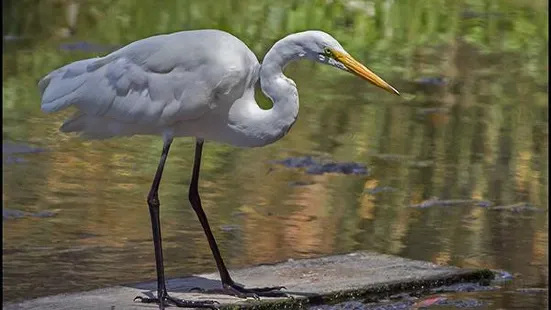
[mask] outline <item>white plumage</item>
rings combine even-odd
[[[168,295],[165,282],[160,229],[158,191],[163,170],[173,138],[183,136],[196,137],[195,161],[189,192],[189,200],[201,223],[214,256],[220,274],[223,290],[240,297],[259,296],[281,296],[280,287],[266,288],[245,288],[232,280],[224,263],[202,207],[198,191],[199,170],[204,139],[246,147],[264,146],[286,135],[297,118],[299,108],[298,93],[295,83],[281,72],[290,61],[305,58],[351,72],[386,90],[398,94],[396,90],[351,57],[333,37],[321,31],[308,31],[289,35],[276,43],[265,56],[262,65],[244,43],[230,34],[216,30],[195,30],[155,36],[137,41],[103,57],[81,60],[53,71],[42,79],[38,85],[42,97],[41,110],[48,113],[74,106],[78,110],[61,127],[62,132],[78,132],[87,138],[103,139],[115,136],[150,135],[161,135],[164,140],[163,151],[147,201],[149,206],[155,250],[158,288],[157,298],[138,298],[143,302],[158,302],[161,310],[167,302],[183,307],[217,308],[212,301],[193,302],[175,299]],[[263,110],[254,102],[255,86],[260,84],[263,93],[274,103],[271,109]]]
[[[209,114],[209,122],[223,122],[223,115],[211,112],[218,108],[228,110],[232,102],[246,95],[245,89],[253,88],[258,76],[259,64],[255,56],[240,40],[225,32],[213,30],[183,32],[157,36],[135,42],[104,57],[78,61],[67,65],[50,73],[39,82],[39,88],[42,94],[42,111],[55,112],[73,105],[79,110],[60,129],[66,132],[81,132],[89,138],[106,138],[114,136],[141,134],[160,134],[170,129],[176,136],[200,136],[204,132],[204,137],[217,139],[194,123]],[[193,129],[199,132],[189,132]]]

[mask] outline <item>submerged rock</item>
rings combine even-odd
[[[312,166],[317,164],[317,162],[310,156],[305,156],[303,157],[290,157],[286,159],[278,161],[276,161],[276,163],[281,164],[289,168],[302,168]]]
[[[275,161],[275,163],[283,165],[289,168],[306,168],[306,173],[318,175],[326,173],[334,173],[347,174],[364,175],[368,174],[368,170],[366,166],[358,163],[352,162],[322,162],[314,160],[311,156],[306,156],[302,157],[292,157],[279,161]]]
[[[336,163],[338,162],[333,162],[329,163],[311,166],[305,171],[310,174],[336,173],[349,174],[364,175],[368,173],[367,168],[360,164],[352,162]]]

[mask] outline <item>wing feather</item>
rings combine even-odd
[[[240,41],[229,34],[218,31],[188,31],[171,34],[155,36],[132,43],[104,57],[81,60],[55,70],[43,78],[38,85],[42,98],[41,109],[45,112],[54,112],[73,106],[78,107],[78,119],[90,118],[112,120],[111,124],[118,123],[156,127],[169,126],[178,122],[197,119],[221,103],[232,102],[242,95],[250,80],[254,78],[258,63],[253,53]],[[75,122],[69,128],[80,128],[81,121]]]
[[[73,105],[85,114],[110,118],[123,122],[130,123],[169,125],[173,122],[197,118],[211,109],[210,103],[215,85],[211,85],[213,81],[202,79],[202,73],[208,68],[195,62],[191,65],[177,61],[157,62],[161,66],[153,66],[144,55],[151,57],[162,52],[152,53],[139,53],[139,57],[127,50],[100,58],[77,61],[52,72],[39,82],[42,99],[41,109],[45,112],[55,112]]]

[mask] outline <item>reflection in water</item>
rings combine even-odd
[[[242,149],[206,142],[201,185],[204,206],[227,263],[232,267],[361,250],[373,250],[442,264],[503,269],[517,275],[514,283],[501,290],[481,293],[475,297],[488,301],[492,308],[541,309],[547,304],[546,294],[529,294],[516,288],[547,288],[548,121],[547,90],[538,86],[540,76],[510,74],[524,61],[521,54],[505,53],[486,56],[460,40],[438,51],[439,59],[417,51],[415,66],[396,58],[396,66],[408,67],[409,75],[420,76],[429,70],[443,72],[455,81],[449,88],[410,90],[411,99],[397,99],[353,78],[306,64],[291,65],[286,73],[297,82],[301,98],[300,117],[288,136],[275,144],[261,149]],[[54,68],[90,54],[55,51],[59,42],[32,40],[33,49],[3,52],[4,75],[3,140],[39,147],[45,152],[8,154],[26,161],[4,162],[4,208],[35,214],[46,209],[56,215],[49,217],[26,216],[3,221],[3,291],[7,301],[155,278],[155,269],[146,197],[163,142],[157,137],[138,137],[88,142],[57,131],[66,114],[44,116],[40,111],[36,80]],[[216,270],[208,245],[186,197],[194,148],[190,139],[175,140],[160,190],[166,271],[169,277]],[[272,161],[307,155],[329,157],[339,162],[353,161],[367,165],[370,175],[308,174],[299,169],[288,169]],[[527,202],[539,210],[501,208],[467,205],[410,208],[434,197],[441,199],[489,200],[497,207]],[[94,42],[104,41],[106,45],[123,43],[126,39],[106,38],[97,33]],[[393,74],[400,89],[399,71]],[[256,42],[254,33],[245,42]],[[138,29],[132,36],[142,36]]]

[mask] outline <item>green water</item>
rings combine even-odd
[[[71,111],[46,116],[40,111],[37,82],[44,74],[71,61],[101,55],[106,52],[67,51],[59,45],[83,41],[106,45],[121,45],[155,33],[198,28],[222,28],[239,36],[261,58],[274,41],[288,33],[311,28],[328,30],[353,54],[403,93],[402,97],[392,96],[348,74],[307,62],[291,64],[285,73],[297,83],[301,104],[298,120],[287,137],[265,148],[243,149],[206,142],[200,188],[204,206],[226,262],[233,267],[362,250],[370,250],[447,265],[506,270],[516,277],[500,290],[474,294],[491,309],[546,309],[548,281],[548,198],[547,3],[542,1],[358,1],[372,5],[369,10],[355,9],[343,1],[288,1],[277,5],[269,1],[165,1],[166,8],[155,1],[89,1],[79,6],[74,36],[66,37],[68,2],[4,1],[4,35],[18,36],[16,40],[6,40],[3,52],[3,143],[21,143],[46,149],[36,154],[3,154],[3,208],[33,213],[48,210],[55,216],[3,219],[3,301],[15,301],[35,297],[153,279],[155,268],[149,215],[145,199],[160,155],[162,140],[153,136],[89,142],[57,131]],[[171,150],[160,191],[166,273],[171,277],[216,270],[210,250],[187,197],[194,145],[190,139],[176,139]],[[307,155],[330,157],[334,160],[360,162],[370,169],[369,176],[315,175],[273,164],[274,160]],[[490,201],[495,206],[528,205],[527,210],[502,209],[472,205],[412,207],[434,197],[442,199],[473,199]],[[443,76],[450,82],[441,87],[414,83],[418,78]],[[270,104],[258,94],[262,106]],[[528,293],[521,288],[538,288]]]

